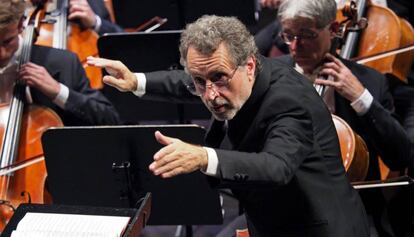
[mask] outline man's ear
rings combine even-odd
[[[253,55],[248,58],[246,66],[247,70],[247,75],[248,73],[249,80],[251,80],[255,78],[256,64],[257,60],[255,56]]]

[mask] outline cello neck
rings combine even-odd
[[[69,4],[68,0],[57,0],[56,6],[56,10],[55,11],[57,16],[56,18],[55,29],[53,33],[53,47],[55,48],[62,49],[66,49],[67,47],[67,35],[68,19],[67,21],[68,15]]]
[[[19,142],[22,118],[26,96],[26,86],[24,82],[18,79],[14,87],[13,96],[10,104],[9,115],[4,135],[0,159],[0,167],[4,168],[10,166],[16,160]],[[43,17],[41,9],[44,7],[41,3],[31,15],[29,19],[24,33],[22,51],[19,60],[19,69],[23,65],[30,61],[32,47],[41,18]]]

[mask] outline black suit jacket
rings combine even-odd
[[[96,125],[119,124],[119,117],[115,109],[109,101],[98,91],[90,88],[89,81],[81,64],[76,55],[70,52],[62,50],[47,47],[35,46],[32,49],[31,61],[36,64],[44,66],[51,76],[56,80],[69,88],[69,97],[65,105],[64,110],[54,104],[51,100],[35,89],[31,88],[34,103],[47,106],[57,112],[63,121],[65,125]]]
[[[388,82],[382,74],[372,69],[347,60],[341,60],[347,66],[374,98],[372,105],[366,114],[359,117],[349,103],[352,103],[335,92],[335,100],[336,114],[347,122],[353,130],[361,136],[367,144],[369,151],[369,167],[367,180],[377,180],[381,179],[378,161],[378,156],[380,156],[386,165],[392,169],[398,169],[405,168],[410,161],[411,145],[410,140],[404,129],[399,123],[395,117],[393,101],[392,97],[388,88]],[[384,214],[384,209],[386,206],[386,201],[382,193],[382,189],[372,189],[364,190],[360,192],[367,211],[373,218],[377,230],[381,236],[390,231],[385,223],[389,222]],[[281,56],[281,60],[290,65],[295,65],[291,56]]]
[[[233,147],[232,150],[215,149],[219,160],[218,177],[211,180],[217,187],[231,188],[235,195],[244,206],[251,236],[316,236],[320,237],[337,236],[368,236],[368,227],[362,202],[347,180],[340,156],[338,140],[331,116],[311,84],[291,68],[278,61],[262,58],[263,68],[256,79],[252,94],[234,118],[229,121],[228,136]],[[155,96],[167,93],[171,99],[176,92],[176,97],[182,99],[188,95],[184,88],[183,81],[189,80],[184,72],[157,72],[147,74],[147,96]],[[220,131],[222,122],[214,120],[205,141],[215,141],[211,146],[217,146],[223,137]]]
[[[410,141],[404,129],[398,121],[394,111],[393,99],[388,87],[388,82],[384,76],[378,72],[372,69],[347,60],[341,60],[351,71],[371,94],[374,100],[370,108],[366,114],[359,117],[349,103],[352,103],[335,92],[335,101],[336,115],[342,118],[350,125],[352,129],[362,137],[367,144],[370,152],[370,164],[368,180],[380,179],[377,156],[381,156],[386,165],[392,169],[397,170],[406,167],[409,161],[411,151],[411,147]],[[289,65],[293,66],[294,62],[291,56],[286,55],[279,58]]]
[[[96,14],[101,18],[102,22],[102,24],[100,28],[98,33],[99,35],[103,35],[104,33],[108,33],[121,32],[124,30],[119,26],[111,22],[109,13],[105,5],[103,0],[88,0],[88,2],[91,8],[94,12]]]

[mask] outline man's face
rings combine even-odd
[[[311,72],[323,62],[325,55],[329,51],[331,43],[331,38],[332,34],[329,26],[321,29],[316,28],[316,24],[315,21],[307,18],[298,18],[294,19],[289,19],[282,21],[283,34],[285,39],[292,39],[288,42],[291,55],[297,64],[303,68],[305,72]]]
[[[19,38],[20,30],[19,23],[15,23],[9,25],[2,30],[0,32],[0,67],[5,67],[13,56],[17,50],[19,46]]]
[[[216,119],[221,120],[229,120],[233,118],[250,96],[254,81],[255,60],[252,56],[248,61],[247,65],[241,66],[233,64],[228,54],[226,46],[223,42],[212,55],[207,56],[200,53],[192,47],[189,47],[187,55],[187,67],[188,71],[198,86],[201,98],[203,102]]]

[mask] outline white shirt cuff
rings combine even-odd
[[[214,149],[206,147],[202,147],[206,149],[208,157],[208,163],[207,168],[205,171],[201,171],[205,174],[211,176],[217,176],[218,163],[218,159],[216,151]]]
[[[368,111],[371,106],[373,101],[373,97],[367,89],[364,90],[364,91],[358,99],[351,103],[352,108],[356,111],[358,115],[362,116],[363,115]]]
[[[102,21],[100,17],[96,14],[95,15],[95,19],[96,19],[94,27],[94,31],[97,32],[99,32],[100,28],[102,24]]]
[[[132,93],[139,97],[141,97],[145,94],[146,86],[146,77],[144,73],[134,73],[136,77],[137,81],[137,89]]]
[[[53,103],[54,103],[60,107],[60,108],[64,109],[64,107],[68,99],[69,95],[69,91],[68,87],[60,83],[59,82],[60,86],[60,90],[57,96],[53,99]]]

